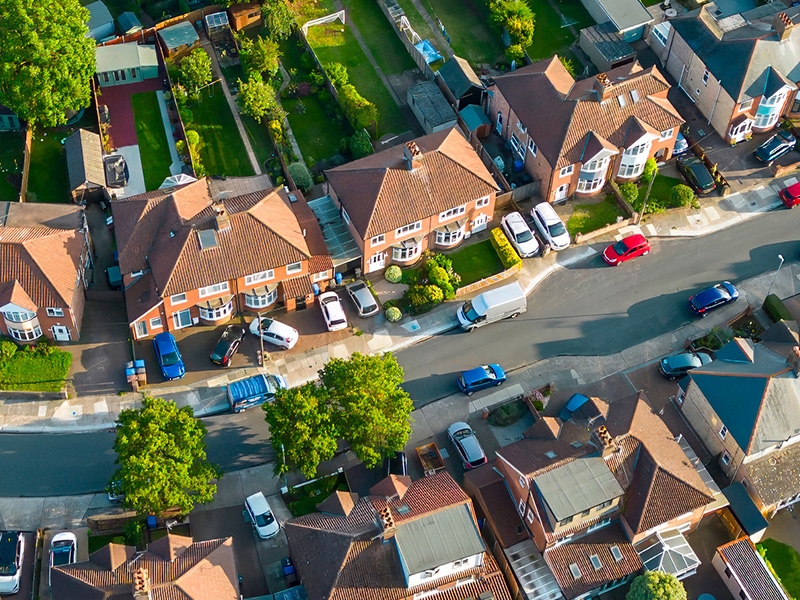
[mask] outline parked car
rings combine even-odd
[[[515,318],[527,310],[527,300],[524,292],[518,282],[513,283],[481,293],[465,303],[457,309],[456,315],[462,329],[471,332],[482,326],[502,319]]]
[[[705,289],[690,297],[689,302],[690,306],[695,313],[700,315],[704,315],[709,311],[735,301],[738,299],[738,291],[734,285],[727,281],[725,281],[709,288]]]
[[[211,361],[222,366],[227,366],[231,363],[232,358],[238,350],[241,342],[244,338],[246,333],[242,328],[234,325],[230,325],[226,327],[215,346],[210,356]]]
[[[262,317],[259,324],[259,318],[256,318],[250,323],[249,330],[254,336],[259,337],[259,332],[264,341],[272,344],[284,349],[290,349],[294,347],[299,338],[299,333],[293,328],[276,320],[266,317]]]
[[[522,258],[527,258],[535,256],[540,250],[539,243],[523,217],[519,212],[512,212],[502,218],[501,224],[504,231],[511,244]]]
[[[343,329],[347,327],[347,321],[340,298],[336,293],[331,291],[321,294],[318,299],[325,323],[329,331],[334,331]]]
[[[781,190],[780,189],[779,196],[787,208],[792,208],[798,204],[800,204],[800,182],[799,182]]]
[[[478,440],[475,433],[467,423],[463,422],[456,422],[449,427],[447,431],[449,439],[455,447],[461,459],[465,470],[469,470],[479,466],[487,462],[487,457]]]
[[[796,139],[791,132],[784,130],[778,130],[775,134],[757,148],[753,153],[756,159],[769,165],[775,160],[794,149],[796,145]]]
[[[14,594],[19,592],[25,541],[23,533],[15,531],[7,531],[0,533],[0,594]]]
[[[354,304],[360,317],[365,318],[373,315],[379,312],[379,307],[372,293],[367,285],[362,281],[356,281],[346,285],[346,290]]]
[[[688,142],[684,136],[679,132],[677,135],[675,144],[673,150],[672,156],[676,157],[681,155],[687,152],[689,147]]]
[[[256,532],[260,538],[265,539],[274,537],[280,531],[280,525],[272,512],[269,504],[262,492],[258,492],[246,498],[245,503],[246,510]]]
[[[160,367],[164,379],[168,381],[182,378],[185,374],[185,366],[173,335],[168,332],[164,332],[155,336],[153,341],[156,357]]]
[[[384,464],[384,470],[387,476],[391,475],[404,476],[408,476],[408,471],[407,458],[404,452],[396,452],[393,456],[385,459]]]
[[[51,577],[53,566],[62,566],[76,563],[77,539],[74,533],[68,532],[60,532],[53,536],[50,544],[49,563],[48,584],[51,584]]]
[[[605,262],[613,266],[619,265],[626,261],[636,257],[649,254],[651,247],[647,239],[642,234],[634,234],[624,238],[616,243],[607,247],[603,254]]]
[[[659,362],[659,369],[662,375],[668,379],[672,380],[683,376],[693,369],[709,363],[713,360],[711,356],[705,353],[696,353],[690,351],[666,357]]]
[[[566,249],[570,244],[570,237],[563,223],[552,206],[547,202],[543,202],[534,206],[530,213],[537,228],[545,241],[555,251]]]
[[[699,158],[693,156],[685,158],[679,158],[676,163],[678,169],[691,187],[698,193],[703,194],[708,193],[715,189],[716,185],[713,177],[705,165]]]
[[[237,413],[252,407],[261,405],[267,402],[271,402],[280,389],[288,388],[285,378],[279,375],[259,373],[260,374],[230,383],[227,387],[227,393],[229,404],[233,412]]]
[[[491,364],[474,368],[463,372],[457,379],[457,384],[460,390],[467,395],[470,396],[475,392],[489,387],[501,385],[507,381],[506,374],[500,365],[496,364]]]

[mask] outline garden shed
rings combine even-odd
[[[127,11],[119,15],[117,21],[120,29],[123,35],[128,35],[139,32],[143,29],[142,25],[135,13]]]
[[[409,106],[427,135],[457,125],[457,115],[437,85],[430,81],[424,81],[407,89],[407,101]]]
[[[90,15],[88,23],[88,36],[96,40],[100,40],[114,34],[114,21],[109,10],[101,0],[98,0],[86,6],[89,11]]]
[[[469,104],[480,104],[484,86],[467,61],[461,57],[453,56],[436,72],[436,80],[443,92],[455,109],[459,110]]]
[[[149,45],[141,45],[135,42],[105,46],[96,47],[96,69],[99,87],[108,87],[139,82],[149,79],[158,77],[158,61],[155,46]]]
[[[583,29],[580,33],[579,44],[581,48],[587,55],[600,72],[606,72],[618,66],[632,62],[636,59],[636,52],[623,38],[611,21]]]
[[[160,30],[159,33],[164,44],[166,52],[166,56],[173,57],[187,52],[199,46],[199,37],[193,25],[188,21],[183,21],[172,26]]]
[[[104,196],[106,182],[102,154],[102,146],[100,136],[84,129],[79,129],[67,138],[64,143],[66,154],[70,192],[74,203],[91,198]]]
[[[227,9],[230,19],[230,23],[233,29],[237,31],[250,25],[260,22],[262,17],[261,8],[258,4],[238,3],[232,5]]]

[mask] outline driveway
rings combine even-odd
[[[49,569],[50,571],[49,558],[50,544],[53,536],[60,532],[65,531],[75,534],[77,539],[76,554],[76,562],[84,562],[89,560],[88,545],[88,528],[79,528],[77,529],[62,530],[54,529],[45,531],[44,536],[40,574],[39,577],[39,596],[40,600],[50,600],[51,596],[51,592],[49,582]]]
[[[24,545],[22,571],[20,577],[20,585],[19,590],[16,594],[10,595],[3,595],[3,599],[26,600],[32,598],[33,576],[36,550],[35,546],[36,542],[35,534],[30,532],[24,532]]]

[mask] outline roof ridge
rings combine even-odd
[[[251,213],[249,209],[244,211],[240,211],[234,216],[238,217],[241,213],[245,213],[250,217],[254,219],[262,226],[308,258],[312,256],[310,249],[307,244],[305,249],[300,248],[286,237],[280,233],[274,228]],[[303,233],[303,229],[296,215],[290,206],[286,206],[284,200],[277,191],[273,191],[265,195],[263,199],[249,208],[254,208],[263,202],[267,202],[274,193],[278,201],[282,204],[284,209],[292,213],[296,221],[301,234]],[[305,235],[303,239],[305,242]]]
[[[460,162],[455,160],[450,154],[442,149],[443,144],[441,144],[434,151],[446,158],[466,172],[480,180],[492,186],[498,186],[487,169],[488,179],[483,177]],[[462,136],[454,129],[445,137],[445,141],[449,140],[451,135],[455,135]],[[475,149],[470,146],[470,148]]]
[[[62,301],[67,307],[71,307],[71,302],[66,299],[61,293],[57,286],[53,285],[52,281],[47,272],[40,262],[30,250],[27,244],[37,245],[42,241],[52,237],[68,238],[76,235],[75,230],[52,230],[53,234],[25,241],[20,244],[30,259],[36,266],[43,277],[43,280],[54,295]],[[64,253],[67,257],[71,258],[69,253]]]
[[[381,181],[375,196],[376,201],[372,203],[372,209],[366,222],[364,230],[366,236],[371,229],[373,220],[377,211],[377,209],[389,172],[393,168],[389,167],[383,167],[382,169],[374,169],[382,173]],[[340,206],[343,207],[340,199]]]

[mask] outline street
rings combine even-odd
[[[469,334],[453,331],[396,354],[405,371],[406,387],[418,408],[456,391],[455,376],[463,370],[488,362],[497,362],[509,370],[556,355],[605,355],[618,351],[677,328],[695,318],[686,304],[690,295],[702,287],[726,279],[736,282],[776,268],[778,254],[795,263],[798,255],[797,226],[799,216],[786,210],[779,210],[702,238],[654,240],[652,253],[616,268],[605,266],[599,253],[579,264],[552,274],[528,298],[528,311],[515,320],[496,323]],[[103,489],[114,469],[113,432],[72,434],[0,434],[0,453],[4,460],[2,496],[39,496],[87,493]],[[206,419],[209,459],[228,471],[266,462],[272,458],[262,410],[252,410],[240,415],[226,414]]]

